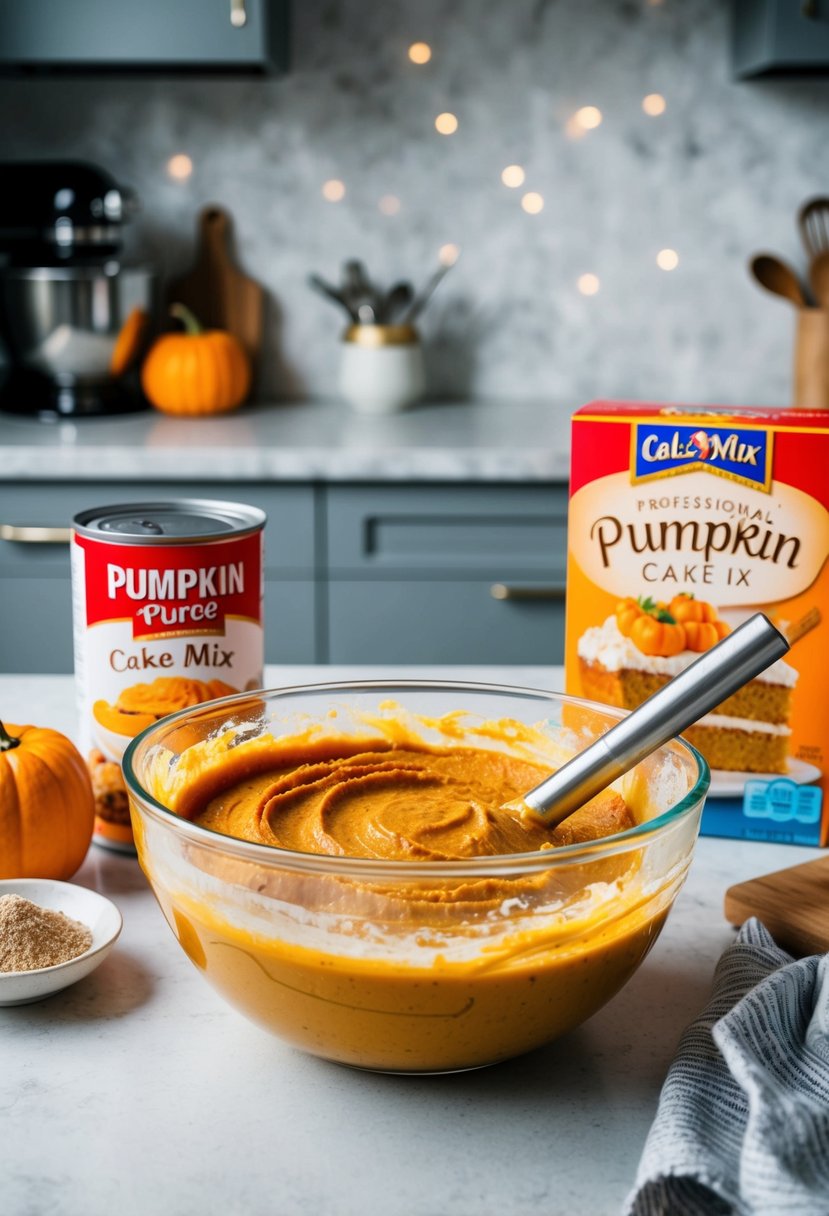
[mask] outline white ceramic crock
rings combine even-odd
[[[352,326],[343,334],[339,382],[341,394],[356,411],[367,414],[392,414],[406,409],[422,398],[425,388],[425,377],[422,349],[417,331],[411,325],[371,325],[362,324]]]

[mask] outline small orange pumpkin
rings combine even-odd
[[[623,637],[630,637],[632,627],[634,623],[643,613],[643,609],[638,601],[632,597],[627,597],[618,603],[615,610],[617,625]]]
[[[685,631],[687,648],[696,652],[704,652],[712,647],[730,631],[729,626],[723,621],[718,619],[714,621],[701,621],[687,620],[682,623]]]
[[[672,616],[678,621],[684,623],[689,621],[711,623],[715,622],[718,616],[717,611],[711,604],[697,599],[685,593],[680,593],[671,600],[669,610]]]
[[[142,388],[149,401],[158,409],[168,414],[190,416],[221,414],[237,408],[247,396],[251,382],[251,366],[245,350],[235,336],[223,330],[203,330],[193,313],[182,304],[171,306],[170,313],[184,322],[185,332],[163,334],[153,343],[143,364],[141,375]]]
[[[685,647],[685,631],[683,625],[669,619],[665,620],[644,612],[634,623],[630,635],[631,640],[641,653],[652,656],[669,657],[680,653]],[[663,612],[660,616],[664,617],[668,615]]]
[[[70,740],[55,730],[33,726],[4,726],[0,722],[0,878],[47,878],[65,880],[75,873],[86,855],[92,837],[95,805],[90,776],[82,756]]]

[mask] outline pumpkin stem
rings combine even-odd
[[[0,753],[10,750],[20,745],[21,740],[16,737],[10,736],[0,721]]]
[[[186,334],[195,336],[203,332],[203,328],[193,312],[185,305],[181,303],[173,303],[169,309],[170,315],[181,321],[184,325]]]

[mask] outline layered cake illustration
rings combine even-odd
[[[623,599],[601,625],[588,628],[578,640],[577,653],[583,696],[625,709],[633,709],[727,634],[729,627],[712,605],[682,593],[666,604],[645,597]],[[759,773],[783,773],[787,771],[792,693],[799,675],[794,667],[780,660],[683,733],[703,754],[713,769]]]

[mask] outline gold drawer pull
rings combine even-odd
[[[565,587],[549,587],[513,586],[497,582],[490,587],[490,594],[494,599],[503,601],[507,600],[562,601],[565,596]]]
[[[69,528],[59,527],[0,524],[0,540],[29,544],[36,543],[58,543],[65,544],[70,542],[73,531]]]

